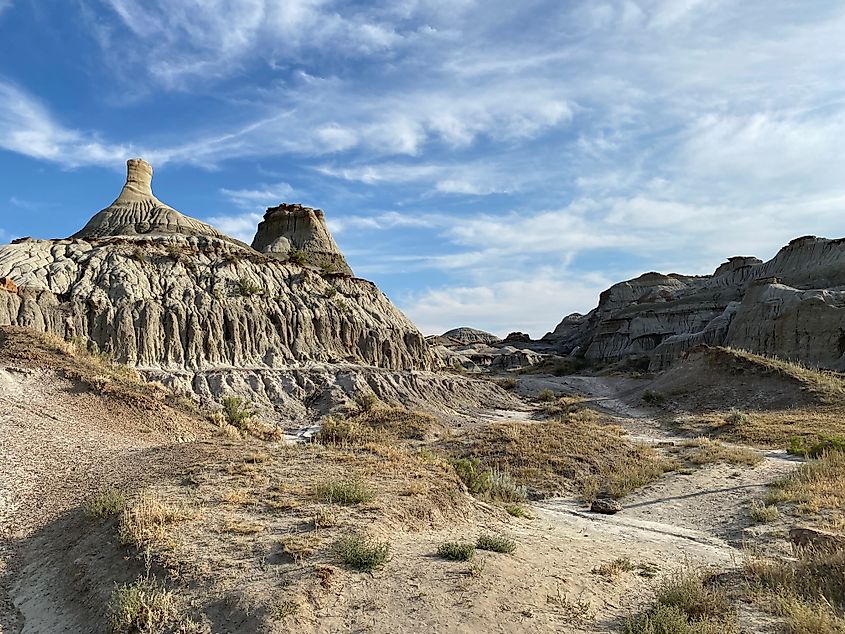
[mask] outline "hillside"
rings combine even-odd
[[[658,370],[667,367],[685,351],[698,345],[727,346],[832,369],[845,369],[845,290],[845,240],[832,240],[809,236],[793,240],[766,263],[754,257],[732,257],[708,276],[665,275],[653,272],[615,285],[602,293],[597,307],[586,315],[575,314],[567,317],[542,340],[560,353],[577,355],[594,362],[605,363],[627,360]]]

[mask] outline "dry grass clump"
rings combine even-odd
[[[117,587],[112,594],[108,606],[108,619],[112,632],[123,634],[138,632],[153,634],[165,631],[176,615],[174,596],[159,583],[148,577],[141,577],[136,582]]]
[[[813,407],[800,407],[781,410],[769,410],[747,411],[743,413],[744,420],[738,422],[735,418],[716,414],[704,414],[680,423],[682,428],[693,433],[718,436],[731,441],[766,446],[775,446],[793,449],[797,452],[822,444],[825,438],[845,438],[845,411],[840,405],[820,405]]]
[[[832,512],[834,516],[841,516],[845,507],[845,488],[842,484],[845,480],[845,452],[834,451],[807,462],[781,479],[773,483],[766,497],[766,504],[771,505],[786,503],[797,505],[797,511],[817,513],[824,509]]]
[[[681,442],[679,447],[674,448],[674,452],[682,459],[696,465],[702,465],[716,463],[725,463],[737,465],[753,466],[760,463],[764,458],[759,451],[746,447],[728,446],[717,440],[712,440],[705,437],[698,437]]]
[[[324,481],[316,485],[315,490],[315,495],[328,503],[333,504],[350,505],[370,502],[375,498],[375,494],[370,485],[362,479],[356,478],[351,479],[332,479]]]
[[[506,377],[495,380],[497,384],[504,389],[509,390],[515,390],[518,385],[518,380],[514,377]]]
[[[561,490],[579,490],[585,499],[590,500],[603,491],[615,497],[620,497],[659,478],[667,471],[675,468],[676,464],[663,458],[652,448],[627,441],[619,428],[578,421],[564,424],[550,421],[527,423],[504,423],[473,431],[465,437],[464,443],[450,447],[453,453],[461,451],[469,461],[476,460],[478,465],[492,465],[511,476],[515,481],[528,486],[537,493],[548,496],[559,494]],[[472,492],[478,486],[468,486]]]
[[[86,515],[93,518],[102,519],[122,513],[126,504],[126,499],[124,493],[119,489],[110,487],[103,490],[86,500],[83,506]]]
[[[223,528],[224,532],[241,535],[251,535],[264,532],[266,528],[264,525],[258,522],[248,520],[232,519],[227,519]]]
[[[636,569],[636,567],[627,556],[626,558],[618,558],[610,562],[605,563],[593,569],[592,572],[595,574],[614,579],[626,572],[630,572]]]
[[[759,524],[775,522],[780,516],[777,506],[764,504],[758,501],[754,501],[751,506],[750,512],[750,516],[753,521]]]
[[[361,446],[371,442],[381,442],[393,440],[432,440],[447,436],[449,432],[448,428],[444,423],[434,416],[423,412],[407,409],[403,407],[385,405],[380,402],[347,417],[328,416],[323,422],[315,440],[321,444],[343,447]]]
[[[458,477],[465,485],[471,494],[487,499],[508,503],[521,502],[527,499],[527,490],[525,486],[520,484],[509,474],[497,468],[488,468],[477,458],[462,458],[454,461],[453,466]]]
[[[729,634],[737,631],[735,610],[724,591],[716,586],[711,586],[706,583],[706,575],[688,569],[669,578],[657,589],[654,604],[639,614],[628,618],[625,627],[625,634]]]
[[[169,504],[153,493],[143,492],[134,503],[123,511],[118,528],[118,542],[124,545],[133,545],[139,547],[163,541],[167,538],[169,529],[173,524],[195,518],[197,513],[183,505]]]
[[[551,402],[557,399],[557,395],[553,390],[549,389],[542,389],[538,394],[537,399],[541,402]]]
[[[384,565],[388,559],[389,553],[389,544],[385,542],[377,542],[360,533],[356,533],[341,538],[335,543],[334,552],[337,558],[352,569],[363,572],[369,572]]]
[[[242,436],[250,436],[269,441],[279,441],[283,436],[283,430],[278,426],[269,424],[261,419],[258,413],[247,400],[235,396],[223,397],[220,402],[222,409],[216,416],[217,421],[225,435],[235,436],[231,429],[237,430],[238,434]]]
[[[785,631],[789,634],[842,634],[845,630],[845,619],[843,613],[845,606],[845,550],[815,550],[811,548],[800,548],[793,559],[775,559],[760,557],[746,557],[745,572],[747,581],[755,599],[761,607],[784,617]]]
[[[774,357],[763,356],[743,350],[726,348],[729,353],[739,358],[794,379],[804,384],[809,390],[829,401],[840,400],[845,394],[845,381],[840,374],[832,371],[810,367],[800,363],[781,359]]]

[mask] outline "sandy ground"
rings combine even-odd
[[[471,575],[467,565],[444,561],[432,556],[439,542],[470,537],[467,527],[412,533],[399,532],[391,537],[392,558],[385,568],[371,575],[347,574],[336,589],[316,599],[311,621],[297,624],[302,632],[557,632],[618,633],[626,615],[646,600],[660,577],[690,563],[729,567],[741,557],[740,545],[749,526],[748,509],[752,500],[762,496],[765,485],[796,465],[781,452],[770,452],[758,467],[708,466],[686,475],[672,474],[624,499],[625,511],[612,517],[588,513],[574,498],[556,498],[533,504],[534,519],[510,521],[506,529],[520,544],[514,556],[480,553],[481,574]],[[27,537],[107,483],[157,481],[196,454],[196,445],[176,442],[174,435],[145,430],[128,416],[104,410],[104,401],[50,372],[8,366],[0,368],[0,532],[3,538],[0,556],[1,633],[101,631],[97,625],[80,630],[56,577],[32,555],[32,547],[48,548],[49,533],[39,536],[40,542],[27,542]],[[641,383],[613,377],[521,377],[520,393],[530,394],[546,388],[584,395],[639,440],[656,443],[677,440],[631,398]],[[610,579],[594,573],[597,567],[623,557],[641,568]],[[489,411],[485,420],[525,420],[525,412]],[[31,615],[24,629],[9,595]],[[31,552],[15,552],[15,546],[25,545]],[[751,622],[748,632],[758,631]]]

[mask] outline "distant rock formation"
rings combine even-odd
[[[89,239],[110,236],[123,236],[169,234],[176,234],[184,236],[204,236],[232,240],[209,225],[200,221],[186,216],[158,200],[153,194],[151,186],[153,171],[151,165],[142,159],[130,159],[127,163],[127,179],[117,199],[90,219],[84,228],[70,237],[80,239]]]
[[[440,336],[453,340],[462,344],[468,344],[480,342],[488,344],[500,342],[502,340],[495,335],[478,329],[467,327],[459,327],[445,332]]]
[[[252,244],[253,248],[270,256],[284,260],[290,259],[298,252],[303,260],[318,267],[326,272],[352,275],[352,271],[327,228],[323,211],[296,204],[283,204],[277,207],[267,209],[263,221],[259,224],[257,232]]]
[[[793,240],[767,263],[752,257],[732,257],[709,276],[691,276],[651,273],[614,285],[600,295],[598,307],[586,315],[570,315],[542,339],[564,354],[572,354],[603,363],[628,359],[638,360],[654,370],[665,368],[689,349],[699,344],[729,346],[828,368],[845,370],[845,239],[832,240],[810,236]]]
[[[269,210],[255,243],[264,247],[282,238],[326,266],[322,272],[306,264],[269,257],[160,202],[151,192],[152,168],[141,159],[129,160],[127,181],[116,202],[95,215],[81,232],[66,240],[30,240],[0,247],[0,274],[18,286],[18,293],[0,293],[0,325],[23,325],[65,337],[88,337],[119,361],[145,370],[192,371],[232,368],[289,368],[311,363],[357,364],[392,369],[427,369],[433,364],[428,346],[414,325],[370,282],[348,276],[330,275],[328,264],[349,272],[319,212],[286,206]]]

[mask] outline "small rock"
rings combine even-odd
[[[832,551],[845,549],[845,536],[838,534],[816,529],[805,527],[795,527],[790,530],[790,539],[794,546],[798,548],[810,548],[822,551]]]
[[[622,511],[623,507],[618,501],[612,498],[598,498],[592,502],[590,509],[591,512],[605,514],[614,514]]]

